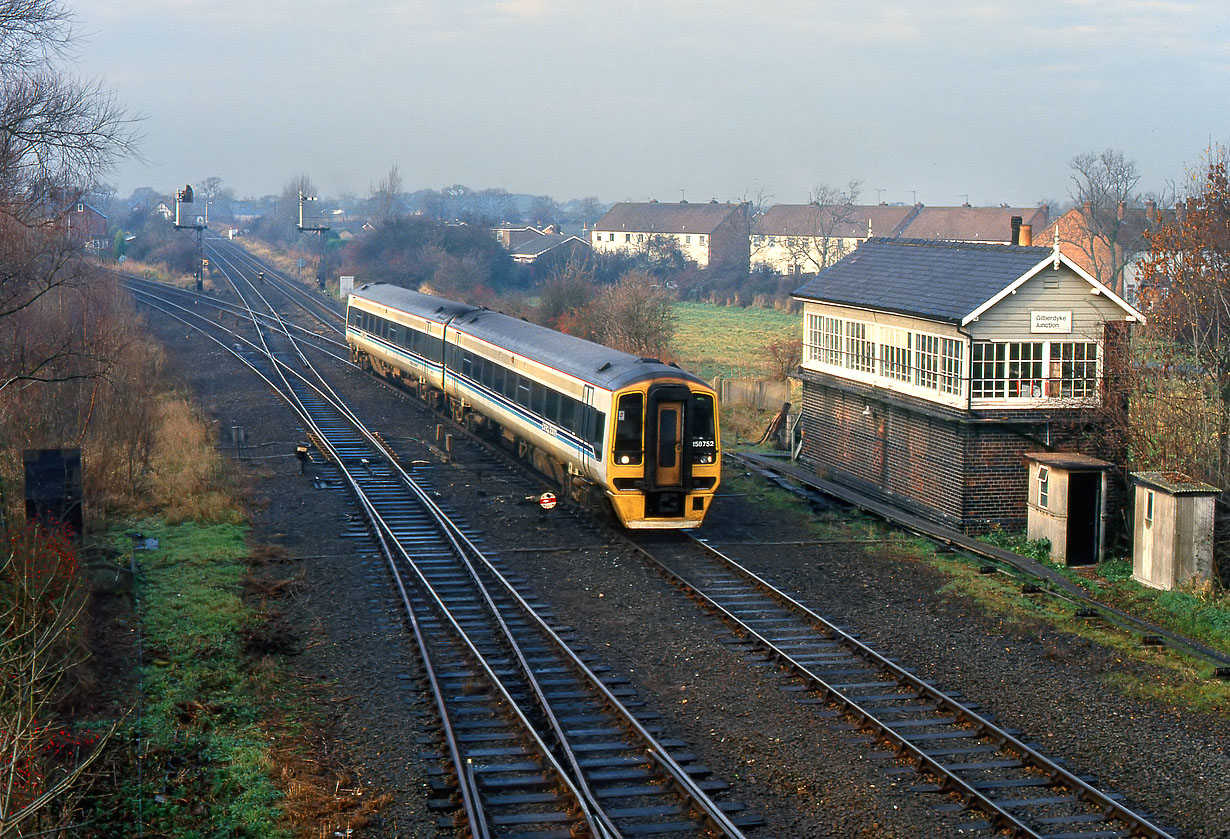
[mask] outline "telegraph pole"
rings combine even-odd
[[[317,275],[319,288],[323,290],[326,286],[325,273],[325,257],[324,232],[330,229],[327,225],[304,226],[304,203],[318,200],[317,196],[305,196],[302,190],[299,190],[299,219],[297,227],[300,232],[315,233],[319,239],[319,251]]]
[[[194,202],[193,191],[191,185],[186,185],[184,189],[175,192],[175,220],[174,225],[176,229],[185,229],[195,231],[197,248],[196,262],[194,275],[197,292],[203,292],[204,269],[207,264],[203,256],[203,232],[207,225],[205,220],[198,215],[193,224],[181,224],[181,204],[190,204]]]

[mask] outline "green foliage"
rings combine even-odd
[[[982,536],[980,540],[986,543],[1040,562],[1051,562],[1051,545],[1049,539],[1043,538],[1030,541],[1023,533],[995,530]]]
[[[141,717],[129,726],[144,756],[141,789],[131,780],[104,800],[94,801],[99,835],[126,835],[140,807],[145,833],[182,839],[222,839],[232,837],[278,837],[288,835],[277,823],[279,793],[269,778],[268,740],[259,722],[264,715],[254,676],[246,670],[242,640],[253,617],[241,600],[241,581],[245,573],[245,529],[227,524],[205,526],[189,523],[171,526],[150,519],[136,524],[144,535],[159,539],[159,550],[136,553],[139,574],[135,584],[140,604],[145,653],[142,677],[144,704]],[[112,540],[127,558],[133,542],[118,532]]]

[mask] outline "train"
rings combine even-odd
[[[365,284],[352,291],[347,300],[346,337],[354,363],[400,384],[452,415],[453,420],[502,443],[556,482],[564,494],[584,505],[605,507],[627,529],[689,529],[701,526],[720,480],[721,456],[716,393],[706,382],[674,365],[622,352],[501,313],[388,284]]]

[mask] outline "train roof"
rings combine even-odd
[[[409,313],[442,324],[466,311],[479,311],[476,307],[439,297],[422,293],[391,284],[364,284],[350,293],[354,296]]]
[[[450,326],[460,332],[544,364],[604,389],[615,390],[646,379],[666,376],[706,384],[702,379],[679,368],[654,359],[646,359],[497,312],[478,308],[390,285],[367,285],[354,292],[357,296],[441,322],[453,318]]]

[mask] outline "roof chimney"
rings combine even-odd
[[[1020,231],[1022,223],[1022,216],[1011,216],[1010,220],[1011,232],[1011,243],[1013,246],[1020,244]]]
[[[1126,210],[1126,202],[1122,200],[1118,202],[1117,211],[1117,217],[1119,220],[1123,220],[1125,216]]]
[[[1150,222],[1154,222],[1157,216],[1156,209],[1156,202],[1150,200],[1145,202],[1145,209],[1146,219]]]
[[[1092,216],[1092,204],[1091,200],[1084,200],[1082,204],[1082,211],[1084,216],[1088,217]]]
[[[1022,246],[1032,246],[1032,224],[1021,224],[1019,232],[1019,244]]]

